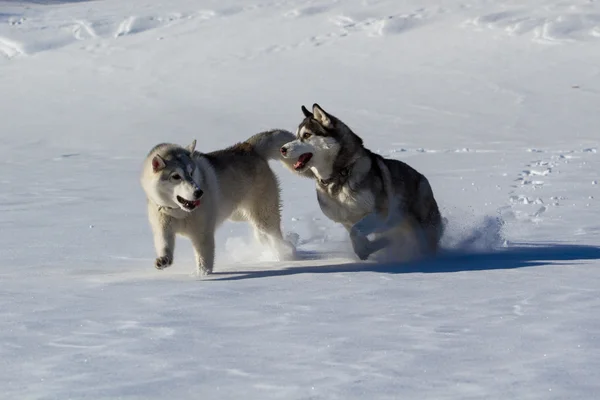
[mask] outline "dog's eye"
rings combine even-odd
[[[313,134],[309,132],[305,132],[307,133],[304,133],[303,137],[302,137],[304,140],[309,139],[312,135]]]
[[[175,174],[171,176],[172,179],[177,181],[180,180],[181,180],[181,176],[179,174]]]

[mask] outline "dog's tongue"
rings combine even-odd
[[[201,204],[200,200],[196,200],[192,202],[195,207],[196,205],[196,207],[200,205]]]
[[[312,154],[310,153],[305,153],[301,155],[300,155],[297,162],[294,164],[294,168],[301,168],[312,156]]]

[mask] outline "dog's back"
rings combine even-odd
[[[201,155],[211,164],[216,174],[223,199],[227,199],[234,209],[243,208],[248,204],[257,202],[263,196],[273,197],[279,203],[279,188],[277,178],[267,162],[254,148],[250,143],[242,142],[226,148]]]
[[[201,155],[208,160],[216,171],[220,173],[231,171],[247,172],[254,175],[256,169],[261,168],[268,164],[266,162],[255,150],[251,144],[246,142],[242,142],[226,148],[207,153]]]
[[[247,190],[258,191],[268,189],[271,194],[273,183],[276,192],[279,197],[279,186],[276,176],[268,164],[268,160],[278,160],[290,167],[290,161],[282,159],[280,152],[280,147],[294,138],[294,134],[281,128],[257,133],[244,141],[223,149],[201,155],[209,161],[217,173],[225,180],[238,184],[233,188],[237,193],[229,193],[234,197],[243,198]],[[227,185],[224,189],[228,190]]]
[[[427,178],[409,165],[399,160],[384,158],[378,155],[374,155],[381,159],[390,172],[394,193],[401,202],[400,206],[401,210],[405,212],[413,218],[424,231],[430,250],[436,251],[442,234],[442,218],[430,184]]]

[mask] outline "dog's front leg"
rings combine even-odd
[[[361,235],[349,228],[350,237],[354,252],[360,260],[365,260],[369,257],[372,252],[370,250],[370,243],[367,237]]]
[[[169,219],[165,218],[160,219],[152,222],[152,227],[154,240],[154,244],[157,256],[155,262],[155,266],[159,271],[172,265],[175,245],[175,233]]]
[[[212,273],[213,271],[215,248],[214,234],[210,232],[202,233],[197,236],[192,238],[192,244],[195,252],[197,265],[197,271],[199,275],[204,276]]]
[[[363,236],[367,236],[374,233],[383,233],[404,222],[405,219],[393,208],[385,220],[379,213],[373,212],[368,214],[352,226],[352,231]]]
[[[389,245],[389,241],[386,237],[381,237],[371,241],[364,235],[356,229],[355,230],[353,225],[349,225],[345,227],[348,230],[352,244],[354,252],[361,260],[365,260],[372,254],[380,250]]]

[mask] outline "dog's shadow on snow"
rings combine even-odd
[[[284,269],[216,272],[212,280],[217,281],[224,281],[306,274],[372,272],[390,274],[425,273],[451,273],[468,271],[506,270],[511,269],[549,265],[559,265],[566,262],[585,260],[600,260],[600,247],[593,246],[552,244],[553,245],[521,245],[496,251],[480,252],[471,252],[452,250],[448,250],[433,258],[416,262],[403,263],[391,262],[365,262],[315,266],[291,266]],[[315,253],[299,254],[305,260],[324,258]]]

